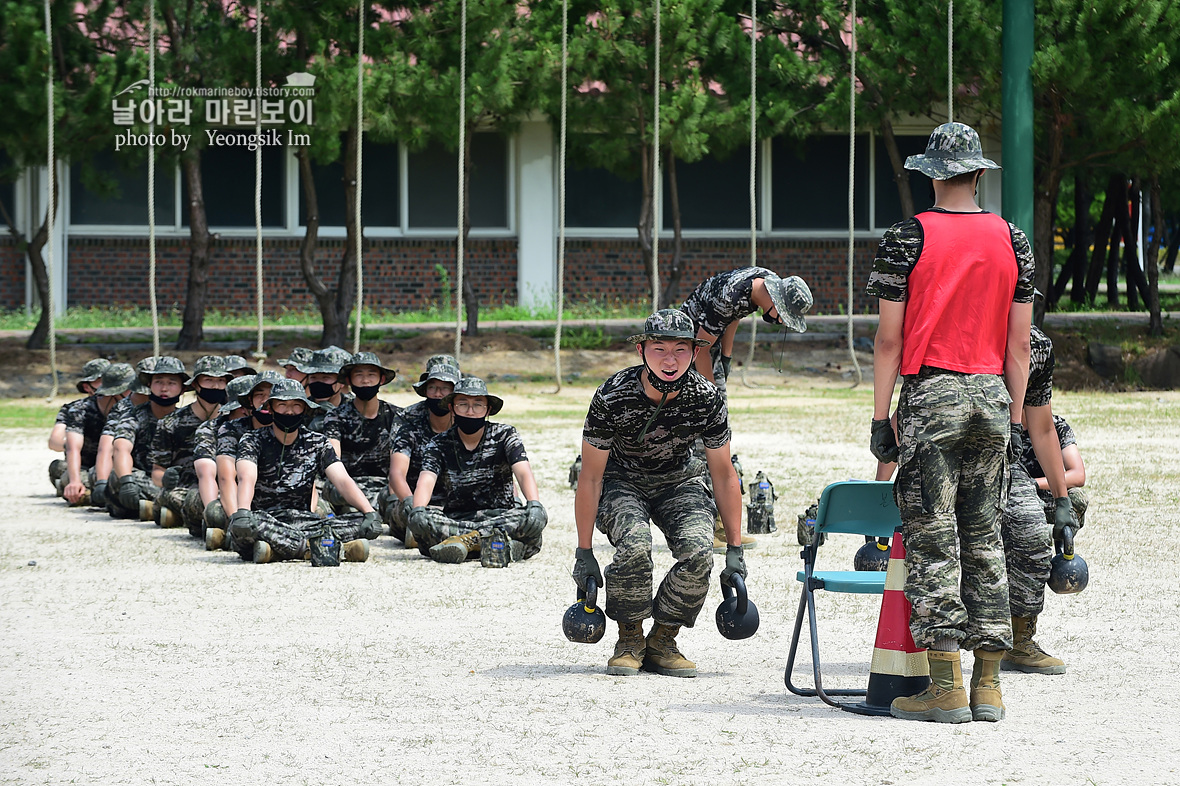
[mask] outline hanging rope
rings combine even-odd
[[[148,189],[149,272],[149,302],[152,320],[153,348],[153,357],[161,354],[160,343],[158,307],[156,289],[155,197],[155,150],[154,139],[155,117],[155,51],[156,47],[154,31],[155,11],[155,0],[149,2],[149,88],[148,99],[152,106],[152,111],[149,126]]]
[[[855,185],[856,79],[856,60],[857,44],[856,29],[857,21],[856,0],[851,0],[850,86],[849,140],[848,203],[847,207],[849,226],[847,260],[847,325],[846,336],[849,351],[856,377],[852,387],[857,387],[863,378],[854,347],[853,320],[854,293],[853,288],[855,241],[855,222],[854,207]]]
[[[461,1],[461,27],[459,93],[459,131],[458,158],[458,192],[457,281],[455,297],[456,303],[455,315],[456,319],[453,356],[459,361],[461,357],[462,319],[462,300],[464,280],[464,238],[465,154],[466,135],[465,120],[466,92],[465,87],[466,59],[467,9],[466,0]]]
[[[554,357],[556,384],[555,394],[562,390],[561,344],[564,291],[566,203],[566,157],[568,70],[568,0],[562,0],[562,57],[558,176],[558,249],[557,270],[556,321],[554,339]]]
[[[750,160],[749,183],[750,225],[750,266],[755,268],[757,260],[757,217],[756,184],[757,141],[756,124],[756,49],[757,43],[756,0],[751,0],[751,40],[750,63],[751,92],[750,99]],[[757,387],[747,379],[747,370],[753,365],[757,334],[757,318],[751,321],[751,332],[748,353],[742,369],[742,385],[748,388]]]
[[[954,89],[953,66],[954,18],[954,0],[948,0],[948,29],[947,52],[947,80],[948,102],[948,122],[953,122],[954,116]]]
[[[55,313],[53,252],[54,240],[54,220],[56,208],[55,190],[56,170],[54,133],[55,129],[55,109],[53,75],[53,47],[50,5],[49,0],[45,0],[44,6],[47,47],[47,219],[48,235],[46,265],[48,302],[42,304],[42,309],[47,309],[48,325],[49,358],[51,370],[52,384],[49,400],[55,398],[59,391],[58,370],[56,360]]]
[[[257,347],[253,357],[262,361],[266,356],[264,349],[264,316],[262,221],[262,145],[257,145],[255,153],[255,174],[254,209],[256,228],[256,263],[255,267],[257,326]],[[255,60],[256,92],[255,97],[256,133],[261,139],[261,98],[262,94],[261,59],[262,0],[258,0],[256,13]]]
[[[659,310],[659,266],[658,262],[659,244],[659,232],[661,223],[660,204],[661,181],[660,176],[660,60],[661,56],[660,11],[660,0],[653,0],[654,8],[654,20],[655,58],[653,88],[654,116],[653,123],[652,205],[652,261],[651,268],[652,312]]]
[[[356,182],[354,216],[355,225],[356,287],[356,313],[353,352],[359,354],[362,325],[363,289],[363,229],[361,217],[363,169],[363,76],[365,0],[358,0],[358,50],[357,67],[356,134]]]

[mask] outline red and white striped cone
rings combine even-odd
[[[905,549],[900,529],[894,533],[886,577],[884,591],[865,701],[855,704],[845,705],[844,709],[857,714],[889,716],[891,703],[895,698],[919,694],[930,684],[929,667],[925,649],[916,647],[909,626],[911,607],[903,592],[906,578]]]

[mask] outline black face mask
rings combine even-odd
[[[225,403],[228,399],[228,394],[225,389],[203,388],[197,388],[197,397],[208,403],[220,405]]]
[[[379,385],[365,386],[357,386],[352,386],[352,390],[356,397],[363,401],[368,401],[376,397],[380,386]]]
[[[761,316],[762,320],[767,324],[776,325],[779,323],[779,318],[770,316],[768,312],[764,312]]]
[[[464,416],[455,414],[454,419],[459,430],[465,434],[470,435],[475,433],[486,426],[486,416],[477,418]]]
[[[164,397],[152,393],[148,396],[150,401],[162,407],[167,407],[175,405],[180,400],[180,396]]]
[[[443,399],[426,398],[427,407],[431,414],[441,417],[448,415],[450,411]]]
[[[308,392],[313,399],[320,400],[331,398],[336,392],[334,383],[328,383],[320,381],[315,381],[308,384]]]
[[[297,431],[303,423],[303,414],[284,414],[275,412],[273,416],[274,425],[281,431],[288,434]]]
[[[253,413],[253,417],[260,426],[268,426],[272,424],[274,420],[273,413],[268,410],[258,410]]]

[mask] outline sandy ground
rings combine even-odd
[[[224,553],[207,553],[185,533],[64,507],[46,481],[44,433],[0,431],[5,474],[0,500],[0,781],[16,783],[570,783],[788,783],[909,784],[958,783],[1060,784],[1180,783],[1178,614],[1177,505],[1180,500],[1180,394],[1063,394],[1053,403],[1077,428],[1090,474],[1091,509],[1077,546],[1092,568],[1090,588],[1076,597],[1049,596],[1039,638],[1048,650],[1068,660],[1067,676],[1004,675],[1007,721],[952,727],[850,715],[784,690],[783,671],[798,591],[794,518],[829,481],[868,476],[873,467],[866,445],[872,393],[813,378],[733,393],[734,442],[748,477],[763,468],[776,485],[778,530],[748,555],[750,595],[761,611],[762,627],[754,638],[732,643],[718,635],[712,617],[721,596],[715,583],[697,626],[681,635],[682,649],[700,665],[697,680],[603,674],[615,633],[593,646],[568,643],[559,622],[575,591],[568,574],[575,544],[571,493],[565,483],[591,387],[568,389],[556,397],[522,386],[509,394],[501,419],[521,427],[551,516],[545,550],[533,560],[500,571],[433,564],[382,536],[369,562],[321,570],[300,562],[255,567]],[[878,609],[877,597],[822,597],[820,613],[830,686],[864,687]],[[827,568],[850,568],[856,538],[833,539],[820,555]],[[660,575],[671,563],[663,545],[655,556]],[[609,561],[611,550],[599,537],[599,560]]]

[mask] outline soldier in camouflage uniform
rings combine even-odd
[[[113,517],[151,520],[154,516],[154,507],[161,490],[163,469],[155,472],[150,456],[154,436],[159,421],[174,411],[182,393],[187,379],[183,363],[174,357],[162,356],[145,365],[152,369],[138,374],[139,381],[150,389],[150,401],[134,408],[114,427],[113,454],[113,468],[106,497],[108,510]]]
[[[284,370],[284,374],[286,378],[294,379],[302,384],[304,382],[307,375],[299,370],[299,366],[310,362],[313,354],[313,350],[302,347],[294,347],[289,354],[289,358],[282,358],[277,361],[277,365]]]
[[[207,547],[209,538],[209,528],[215,528],[222,531],[221,539],[227,526],[227,519],[220,501],[220,488],[217,463],[217,436],[219,428],[227,423],[247,418],[250,414],[245,401],[256,380],[256,375],[243,375],[230,380],[226,385],[227,400],[221,407],[218,415],[200,424],[193,435],[193,467],[202,482],[207,477],[213,478],[213,494],[207,501],[201,493],[203,508],[201,512],[202,528]]]
[[[217,497],[216,465],[205,465],[199,475],[195,462],[195,432],[204,423],[214,421],[222,404],[228,400],[227,385],[231,377],[221,356],[206,355],[196,359],[192,376],[185,382],[185,389],[195,391],[197,398],[193,403],[178,409],[159,421],[154,434],[149,459],[153,465],[153,481],[158,478],[163,490],[159,496],[155,511],[155,522],[164,528],[186,526],[193,537],[204,539],[203,516],[205,505]]]
[[[92,396],[69,408],[66,418],[66,455],[67,471],[59,481],[62,485],[62,495],[71,506],[84,505],[90,502],[90,492],[95,484],[95,467],[100,439],[109,413],[117,403],[128,395],[130,384],[134,377],[134,371],[127,363],[109,364],[103,372],[101,384]]]
[[[246,359],[241,356],[228,355],[224,357],[227,372],[234,378],[256,375],[258,371],[250,366]]]
[[[453,426],[454,420],[446,399],[454,390],[461,377],[461,372],[453,357],[445,355],[432,357],[427,363],[427,369],[412,387],[423,400],[407,407],[400,412],[392,432],[388,490],[383,499],[382,515],[392,534],[409,548],[418,545],[412,535],[407,535],[408,515],[413,506],[413,495],[422,467],[422,447]],[[441,484],[436,484],[434,492],[428,503],[429,507],[442,508],[445,503],[445,494]]]
[[[132,373],[132,379],[128,396],[118,401],[108,414],[99,440],[94,472],[95,483],[91,498],[92,506],[109,509],[107,494],[110,476],[113,468],[114,440],[118,424],[129,417],[134,408],[149,401],[150,391],[139,379],[138,375],[154,368],[157,357],[148,357],[138,361]]]
[[[932,178],[935,206],[888,229],[882,239],[866,291],[880,300],[880,317],[874,352],[874,409],[870,447],[879,461],[899,460],[895,491],[907,550],[905,594],[912,605],[911,630],[917,646],[928,648],[932,685],[919,695],[895,699],[890,710],[898,718],[947,722],[1000,719],[1005,715],[999,687],[999,662],[1012,641],[1007,579],[999,515],[1007,488],[1006,449],[1018,430],[1028,371],[1034,261],[1027,238],[1017,227],[979,208],[974,195],[981,172],[999,167],[983,156],[977,132],[961,123],[947,123],[933,130],[925,154],[910,157],[905,165]],[[975,650],[970,699],[963,685],[959,648]],[[890,422],[891,399],[898,373],[903,379],[897,410],[897,440]]]
[[[747,576],[741,544],[741,497],[736,472],[731,461],[727,409],[724,394],[691,367],[704,340],[696,339],[696,327],[685,313],[667,308],[647,318],[643,333],[631,337],[642,363],[613,374],[594,394],[584,425],[582,448],[583,467],[574,501],[578,539],[573,576],[581,591],[590,576],[606,591],[605,613],[619,623],[619,640],[606,668],[609,674],[634,675],[643,667],[669,676],[695,677],[696,665],[681,654],[674,639],[682,626],[693,626],[707,595],[712,562],[712,526],[719,507],[728,543],[723,583],[735,574]],[[660,527],[676,562],[652,597],[652,538],[649,521]],[[604,576],[594,555],[592,538],[596,526],[616,549]],[[703,439],[709,473],[716,493],[716,504],[705,488],[703,463],[690,455],[695,440]],[[654,617],[652,632],[645,638],[642,621]]]
[[[340,377],[340,371],[343,365],[351,360],[351,355],[340,355],[344,351],[334,347],[315,351],[308,362],[298,364],[296,369],[305,375],[303,382],[307,396],[315,403],[316,409],[309,416],[308,427],[312,430],[322,433],[324,420],[328,412],[352,400],[353,396],[344,392],[346,384]]]
[[[391,449],[391,433],[401,409],[376,397],[380,387],[390,383],[396,376],[395,370],[384,367],[376,353],[362,352],[354,355],[341,369],[341,377],[347,380],[354,393],[354,398],[329,412],[324,419],[323,432],[337,452],[353,480],[375,507],[382,510],[387,495]],[[348,506],[330,482],[324,482],[323,497],[337,513],[349,512]]]
[[[256,563],[302,558],[308,549],[308,539],[317,535],[330,523],[338,540],[344,543],[343,552],[346,561],[364,561],[369,555],[368,540],[377,537],[381,528],[380,518],[348,474],[329,442],[323,435],[303,427],[305,412],[314,406],[298,383],[292,380],[281,380],[273,385],[266,405],[273,416],[272,426],[246,432],[238,445],[236,507],[230,518],[230,535],[236,549],[244,559],[249,553]],[[349,504],[359,511],[329,519],[310,510],[315,479],[320,473],[331,481]]]
[[[483,540],[499,529],[510,539],[511,559],[526,560],[540,551],[547,513],[538,496],[537,486],[519,432],[512,426],[487,420],[501,411],[503,400],[490,394],[482,378],[468,376],[460,380],[444,400],[454,416],[454,425],[422,447],[421,471],[414,489],[413,507],[406,520],[421,552],[440,562],[459,563],[481,550]],[[430,507],[436,486],[441,486],[446,496],[443,508]],[[518,507],[513,490],[514,476],[526,500],[525,507]]]
[[[1086,471],[1077,442],[1076,432],[1063,417],[1053,414],[1053,420],[1063,458],[1066,484],[1074,521],[1078,530],[1084,527],[1085,515],[1088,508],[1088,496],[1083,489],[1086,481]],[[1025,445],[1022,463],[1037,487],[1037,492],[1043,504],[1046,518],[1051,521],[1056,517],[1056,499],[1051,491],[1045,471],[1040,464],[1026,434]]]
[[[68,413],[72,408],[81,407],[93,398],[95,392],[100,385],[101,375],[111,362],[103,358],[96,358],[86,363],[83,367],[80,378],[76,382],[76,389],[87,397],[69,402],[59,408],[48,442],[49,449],[56,452],[65,452]],[[66,459],[54,459],[49,466],[49,475],[51,483],[55,485],[58,496],[62,496],[65,483],[59,481],[67,473]]]

